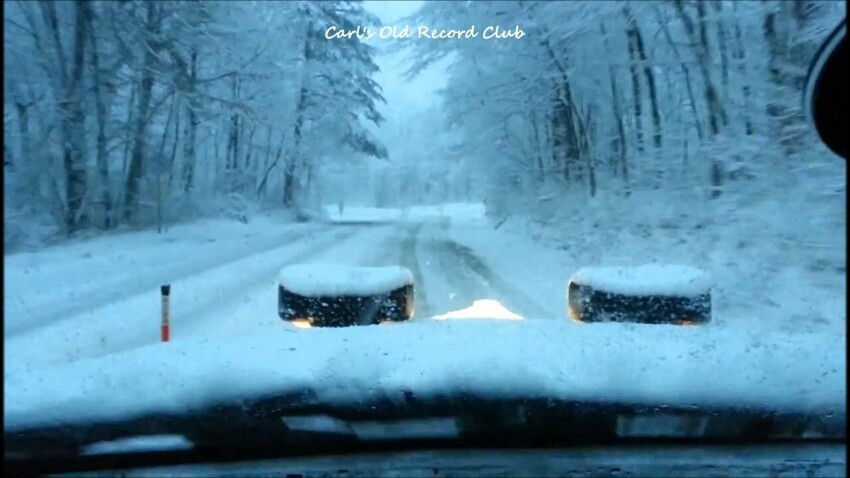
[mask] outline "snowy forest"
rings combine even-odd
[[[42,224],[59,226],[68,234],[83,229],[159,223],[164,216],[182,218],[213,214],[238,214],[249,202],[272,202],[292,209],[310,183],[314,163],[330,154],[361,154],[384,158],[387,152],[365,127],[364,122],[382,122],[375,103],[381,101],[380,88],[370,77],[376,70],[373,49],[356,40],[327,42],[322,35],[326,26],[377,22],[357,2],[295,2],[107,1],[30,2],[9,3],[5,9],[4,156],[7,226],[20,216],[43,218]]]
[[[561,212],[560,228],[588,230],[602,223],[701,228],[758,202],[751,217],[738,216],[743,226],[756,231],[785,217],[836,248],[842,240],[830,234],[844,226],[844,164],[817,141],[801,114],[801,92],[808,65],[821,42],[844,14],[844,2],[803,0],[425,2],[406,22],[450,29],[490,25],[524,29],[523,39],[394,40],[390,48],[407,54],[410,77],[437,64],[446,64],[446,85],[428,116],[393,117],[386,125],[374,45],[356,38],[328,41],[323,35],[328,26],[380,25],[380,19],[360,2],[182,1],[7,1],[4,10],[4,245],[8,248],[44,235],[65,235],[131,226],[152,228],[197,217],[226,215],[241,219],[259,207],[285,208],[299,214],[315,205],[338,200],[326,191],[361,189],[370,175],[381,175],[371,184],[375,205],[403,201],[482,201],[500,221],[524,215],[550,227]],[[340,163],[358,174],[329,183],[322,172]]]

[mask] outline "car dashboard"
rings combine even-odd
[[[418,477],[425,478],[454,477],[675,477],[679,478],[694,477],[841,477],[846,476],[846,446],[838,444],[730,445],[666,445],[596,447],[504,449],[429,449],[401,452],[368,452],[349,455],[336,455],[302,458],[238,461],[230,463],[210,463],[144,468],[115,468],[105,473],[129,477],[164,476],[194,476],[227,477],[282,476],[293,478],[334,477]],[[86,476],[83,472],[55,476]]]

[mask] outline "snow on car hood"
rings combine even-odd
[[[846,401],[845,336],[806,333],[750,332],[738,329],[611,324],[578,325],[562,320],[470,321],[421,320],[389,326],[297,330],[283,323],[258,333],[219,341],[199,340],[156,344],[113,355],[6,374],[4,397],[5,428],[120,418],[151,412],[180,412],[224,400],[252,397],[260,394],[314,391],[319,400],[335,404],[408,390],[418,395],[468,393],[514,396],[521,394],[579,400],[622,400],[671,405],[756,406],[772,408],[815,411],[844,409]]]

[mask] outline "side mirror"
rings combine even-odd
[[[836,154],[846,159],[847,141],[846,125],[848,120],[847,115],[846,89],[848,81],[847,75],[846,40],[846,20],[843,20],[830,35],[817,54],[809,70],[804,93],[803,107],[808,120],[826,146]]]

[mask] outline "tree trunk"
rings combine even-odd
[[[721,127],[727,126],[727,117],[717,89],[711,76],[709,67],[712,62],[710,53],[711,51],[708,38],[705,2],[697,2],[699,40],[699,50],[701,53],[702,61],[700,62],[703,73],[705,84],[705,94],[706,100],[710,107],[712,114],[712,123],[716,122],[719,123],[713,134],[718,134]]]
[[[19,148],[19,156],[20,160],[30,162],[34,160],[31,153],[31,143],[29,129],[29,116],[28,111],[30,105],[20,102],[16,102],[15,107],[18,119],[18,129],[20,137]]]
[[[623,106],[621,102],[620,94],[616,79],[616,74],[613,65],[609,62],[608,66],[609,80],[609,85],[612,97],[612,112],[614,116],[616,129],[618,137],[617,144],[620,146],[616,149],[614,158],[615,168],[615,173],[619,172],[624,183],[626,196],[630,195],[630,190],[628,174],[627,155],[627,142],[625,130],[623,122]],[[611,49],[608,41],[607,34],[604,23],[600,23],[600,33],[602,34],[604,46],[606,50],[606,56],[611,57]]]
[[[545,177],[545,170],[542,150],[540,140],[539,127],[537,115],[533,115],[531,119],[531,123],[534,145],[534,156],[536,160],[537,174],[538,180],[542,182]]]
[[[133,106],[136,101],[138,86],[134,81],[130,87],[130,94],[126,106],[127,116],[124,140],[124,145],[122,157],[121,179],[125,179],[127,176],[129,161],[131,151],[133,131],[131,125],[135,122],[134,113],[135,109]]]
[[[567,116],[569,112],[566,106],[560,101],[555,101],[554,110],[552,116],[552,141],[553,159],[555,164],[563,168],[563,179],[568,182],[570,181],[569,141],[568,136]]]
[[[68,234],[85,225],[85,214],[83,210],[83,204],[86,193],[86,170],[84,160],[85,156],[84,123],[85,118],[82,104],[83,90],[83,75],[85,64],[85,47],[88,30],[87,23],[88,19],[80,2],[78,0],[75,4],[75,16],[74,47],[71,72],[67,86],[66,95],[60,105],[62,115],[63,133],[65,137],[64,154],[64,166],[66,177],[66,199],[67,203],[66,218],[66,226]],[[57,44],[57,48],[61,49],[61,45]]]
[[[111,225],[112,205],[109,184],[106,129],[107,115],[107,106],[103,90],[104,80],[101,70],[94,25],[94,13],[90,2],[82,1],[78,4],[87,18],[88,34],[91,45],[92,70],[94,78],[93,92],[94,90],[97,127],[96,150],[96,161],[98,176],[100,181],[98,194],[103,217],[102,229],[109,229]]]
[[[144,168],[144,162],[146,151],[146,137],[148,116],[154,79],[151,69],[155,59],[151,44],[146,46],[143,61],[137,110],[134,128],[133,145],[124,196],[124,220],[131,223],[137,211],[139,190]],[[157,4],[152,2],[147,4],[147,24],[148,42],[158,29],[155,24]]]
[[[684,25],[696,54],[704,83],[704,95],[709,111],[709,134],[712,139],[719,134],[721,127],[727,124],[725,109],[721,103],[710,73],[711,59],[707,36],[705,13],[705,5],[701,2],[696,2],[696,6],[700,23],[697,29],[692,20],[685,11],[681,0],[676,0],[675,4],[680,17]],[[715,156],[711,157],[711,184],[712,188],[711,197],[716,198],[720,196],[725,174],[721,160]]]
[[[625,12],[637,57],[642,67],[647,86],[650,103],[650,110],[653,126],[653,146],[657,149],[662,149],[662,131],[660,110],[658,105],[658,101],[655,78],[649,61],[641,32],[636,19],[627,6]]]
[[[636,51],[634,36],[633,32],[629,28],[626,32],[628,43],[629,68],[633,95],[633,107],[635,120],[636,150],[641,156],[645,151],[642,115],[642,96],[640,84],[640,80],[637,65],[638,59]]]
[[[677,61],[680,65],[684,76],[686,91],[688,95],[688,99],[694,118],[694,123],[698,137],[701,141],[705,136],[704,127],[697,107],[696,96],[693,90],[692,81],[690,75],[690,71],[687,65],[684,61],[675,43],[672,38],[667,26],[667,22],[661,15],[660,11],[656,9],[656,14],[658,18],[658,22],[661,26],[661,30]]]
[[[4,151],[4,156],[3,160],[4,169],[7,168],[9,172],[14,172],[15,168],[15,160],[12,152],[9,148],[7,143],[3,143]]]
[[[240,116],[234,111],[230,116],[230,126],[228,134],[228,138],[226,164],[225,170],[234,170],[238,169],[239,163],[239,144],[240,122]],[[239,79],[233,76],[231,88],[231,96],[234,103],[238,101],[239,93]]]
[[[581,154],[584,159],[584,165],[587,172],[587,177],[590,197],[595,197],[597,188],[596,179],[594,157],[591,146],[592,142],[592,109],[588,108],[584,119],[576,111],[576,117],[578,121],[580,138]]]
[[[741,91],[743,99],[743,107],[739,109],[743,117],[745,128],[745,133],[748,137],[754,134],[754,126],[752,122],[750,114],[751,108],[751,88],[748,82],[745,50],[743,46],[743,37],[739,21],[735,21],[733,28],[734,40],[732,51],[732,58],[737,66],[738,73],[742,79]],[[737,3],[732,3],[733,13],[733,17],[737,18]]]
[[[279,145],[276,152],[274,161],[266,167],[265,172],[258,186],[257,191],[257,195],[260,196],[264,195],[267,187],[269,175],[272,170],[276,167],[280,160],[282,155],[285,141],[285,137],[282,137]]]
[[[799,0],[791,4],[784,2],[769,2],[762,0],[768,9],[765,15],[763,25],[763,33],[768,47],[769,59],[768,68],[770,81],[777,89],[767,105],[767,113],[772,123],[772,129],[778,137],[778,141],[783,145],[786,155],[791,156],[799,152],[803,143],[800,130],[795,124],[802,120],[800,108],[783,101],[787,88],[799,92],[804,81],[804,75],[797,75],[791,72],[789,66],[803,70],[806,62],[794,57],[800,54],[802,48],[791,46],[791,39],[795,33],[792,29],[800,29],[805,19],[805,3]],[[794,18],[797,22],[779,22],[776,9],[787,9],[780,18],[788,16]]]
[[[569,79],[566,68],[552,48],[547,39],[542,44],[558,72],[558,76],[556,80],[556,90],[555,105],[553,113],[553,120],[557,122],[553,124],[553,147],[558,155],[555,159],[563,161],[564,173],[564,180],[569,182],[573,176],[571,170],[574,163],[578,163],[581,158],[581,149],[579,143],[580,139],[575,114],[575,106],[573,101]]]
[[[250,170],[251,164],[252,149],[253,141],[256,130],[256,125],[252,125],[247,137],[247,141],[245,143],[245,152],[244,169],[247,173]]]
[[[721,83],[725,92],[728,92],[730,71],[729,64],[729,56],[728,52],[726,28],[722,20],[723,8],[722,1],[718,0],[713,0],[711,3],[717,17],[715,21],[716,25],[718,49],[720,57],[721,75]]]
[[[262,172],[267,171],[272,163],[271,156],[272,158],[272,141],[273,129],[270,125],[267,128],[267,134],[266,145],[262,168],[261,169],[258,163],[255,167],[255,170],[257,174],[256,178],[260,178]],[[256,185],[256,194],[258,198],[261,197],[260,192],[260,184],[259,181]]]
[[[167,184],[169,192],[173,186],[177,157],[177,151],[179,146],[181,125],[180,118],[181,105],[179,100],[175,97],[175,109],[174,132],[173,131],[174,139],[169,157],[168,178]]]
[[[156,200],[157,208],[157,232],[161,234],[163,223],[163,203],[166,192],[163,186],[163,178],[164,174],[163,167],[165,163],[165,152],[169,129],[176,114],[178,107],[178,96],[175,95],[164,126],[159,148],[155,157],[156,166],[155,170],[156,192],[157,196]]]
[[[704,82],[704,95],[709,111],[709,133],[712,138],[720,133],[721,126],[726,125],[726,114],[710,73],[712,60],[710,55],[705,18],[705,5],[701,2],[695,2],[699,18],[699,26],[695,25],[693,20],[685,13],[682,0],[676,0],[675,4],[681,20],[690,39],[690,43],[696,54],[698,63]]]
[[[283,188],[283,205],[288,208],[296,207],[295,179],[301,160],[301,141],[303,121],[306,110],[307,93],[306,88],[302,86],[299,93],[299,99],[296,108],[296,118],[293,129],[293,153],[288,159],[284,169]]]
[[[197,117],[195,96],[195,90],[197,63],[197,50],[193,48],[190,60],[190,72],[188,82],[188,99],[186,109],[187,117],[183,148],[183,167],[182,171],[183,191],[188,196],[193,190],[196,160],[196,143],[197,127],[199,123]]]

